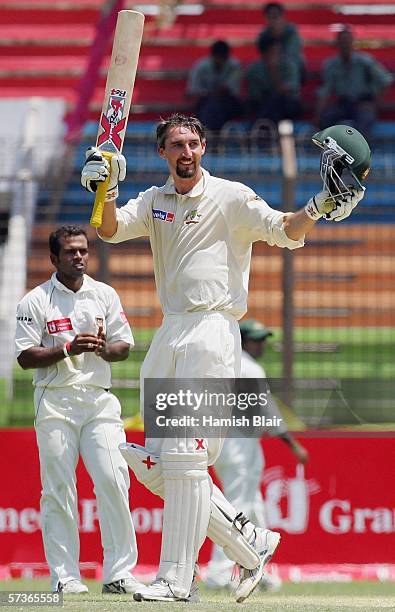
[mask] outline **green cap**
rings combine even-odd
[[[243,339],[258,341],[266,339],[268,337],[274,334],[261,323],[253,319],[248,319],[244,320],[240,323],[240,331]]]

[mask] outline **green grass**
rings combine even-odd
[[[236,604],[233,597],[228,591],[210,591],[201,587],[201,603],[193,605],[193,610],[203,611],[228,610],[232,611],[248,610],[254,612],[265,610],[272,612],[365,612],[383,610],[395,610],[395,582],[371,582],[365,581],[346,583],[285,583],[278,593],[264,593],[258,590],[243,604]],[[144,610],[154,610],[159,612],[185,608],[189,604],[152,602],[140,603],[134,602],[131,596],[101,595],[101,583],[93,581],[85,581],[90,590],[89,594],[65,596],[63,611],[109,611],[124,610],[132,606],[137,610],[140,606]],[[40,591],[49,591],[49,584],[47,580],[38,579],[34,580],[16,580],[0,583],[0,591],[25,591],[29,590]],[[2,607],[2,610],[24,609],[13,607]],[[58,608],[41,607],[37,610],[53,610]]]
[[[395,380],[394,348],[395,344],[395,328],[296,328],[295,333],[294,378],[357,378],[383,380]],[[154,330],[137,328],[134,332],[136,345],[127,361],[113,364],[114,391],[121,401],[125,418],[138,412],[139,400],[139,391],[132,386],[138,380],[140,367]],[[31,384],[32,372],[23,370],[17,366],[14,375],[14,398],[12,402],[6,399],[5,382],[0,380],[0,426],[30,426],[33,422],[33,389]],[[263,360],[267,374],[272,378],[282,377],[281,330],[275,330],[273,342],[268,345]],[[329,352],[302,350],[316,343],[330,343],[334,350]],[[383,414],[382,421],[392,421]]]

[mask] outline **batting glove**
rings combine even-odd
[[[340,221],[350,216],[353,210],[364,196],[365,192],[364,188],[359,189],[355,187],[351,186],[349,188],[351,193],[345,196],[340,200],[336,200],[336,208],[331,212],[326,215],[326,219],[329,220]]]
[[[81,185],[90,192],[95,193],[97,189],[98,182],[104,181],[110,175],[110,179],[105,200],[112,201],[118,197],[118,183],[126,178],[126,158],[122,155],[113,155],[111,159],[111,164],[105,159],[100,150],[96,147],[89,147],[86,152],[86,161],[81,174]]]
[[[319,219],[330,212],[336,207],[336,203],[327,190],[324,190],[312,197],[307,203],[304,210],[309,218],[315,221]]]

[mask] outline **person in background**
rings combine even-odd
[[[330,58],[325,62],[322,73],[322,86],[318,92],[318,103],[316,107],[315,122],[322,129],[334,124],[351,123],[365,135],[369,134],[376,120],[378,103],[380,96],[385,88],[394,80],[388,70],[367,53],[358,52],[354,50],[354,40],[352,30],[345,25],[337,34],[336,43],[338,54]]]
[[[267,25],[259,34],[256,42],[258,49],[268,41],[272,40],[279,43],[282,55],[287,59],[291,60],[298,66],[300,82],[304,82],[306,76],[305,71],[305,65],[302,47],[302,41],[300,35],[296,26],[286,20],[284,7],[281,3],[275,2],[270,2],[263,6],[263,12]]]
[[[215,464],[215,472],[221,482],[224,495],[237,507],[242,508],[247,517],[261,527],[266,526],[264,504],[260,484],[262,479],[265,463],[264,454],[259,437],[230,437],[225,440],[220,456]],[[240,322],[240,328],[242,344],[241,379],[261,379],[266,378],[266,372],[258,361],[263,355],[267,340],[274,334],[261,323],[251,318]],[[276,436],[283,440],[290,448],[299,463],[305,464],[308,460],[308,452],[293,436],[288,430],[280,411],[273,397],[269,396],[270,400],[264,411],[265,416],[280,424],[276,426],[268,428],[267,434],[272,437]],[[211,559],[208,565],[206,586],[210,588],[224,588],[229,586],[233,568],[233,564],[224,554],[220,547],[214,545]],[[261,589],[276,590],[281,586],[281,581],[275,574],[265,573],[260,583]],[[276,415],[277,421],[273,420]]]
[[[281,52],[280,43],[272,39],[267,39],[260,42],[259,47],[261,58],[251,64],[246,70],[247,94],[247,104],[251,121],[258,119],[269,119],[276,123],[283,119],[297,119],[302,113],[302,106],[300,96],[300,78],[298,66],[293,60],[285,57]]]
[[[242,106],[240,98],[240,93],[242,74],[241,63],[235,58],[231,57],[231,48],[225,41],[217,40],[211,47],[210,56],[199,61],[193,66],[189,75],[187,86],[187,96],[191,97],[194,101],[196,115],[209,130],[219,131],[226,122],[242,116]]]
[[[61,226],[49,236],[50,259],[56,270],[48,281],[31,290],[18,304],[15,342],[18,362],[23,369],[34,369],[35,427],[39,452],[42,489],[40,506],[42,531],[46,559],[50,570],[52,590],[69,594],[88,593],[88,587],[81,582],[79,563],[79,522],[76,481],[76,467],[80,455],[94,484],[104,555],[102,593],[131,594],[143,586],[130,573],[137,563],[137,544],[130,512],[128,491],[130,483],[127,465],[118,448],[125,439],[119,400],[111,392],[111,363],[126,360],[135,341],[117,294],[113,288],[88,276],[89,243],[85,229],[74,226]]]

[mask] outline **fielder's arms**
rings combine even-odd
[[[284,441],[291,449],[296,456],[299,462],[303,464],[307,463],[309,459],[309,454],[307,450],[296,440],[290,432],[286,432],[277,436]]]
[[[92,334],[79,334],[74,339],[67,351],[70,357],[81,354],[85,352],[94,352],[105,360],[110,362],[121,361],[127,358],[129,354],[130,345],[122,341],[118,341],[113,343],[106,343],[104,339]],[[20,366],[24,369],[31,369],[48,367],[57,363],[65,359],[66,355],[63,345],[55,347],[31,347],[21,352],[17,359]]]
[[[104,360],[108,362],[116,362],[125,360],[128,358],[130,351],[130,345],[123,341],[118,341],[111,343],[106,343],[105,347],[103,351],[97,354]]]

